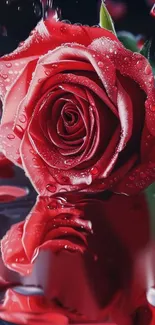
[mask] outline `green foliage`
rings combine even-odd
[[[102,1],[102,2],[100,10],[100,25],[101,27],[111,31],[116,35],[116,33],[113,21],[111,15],[109,13],[103,0]]]

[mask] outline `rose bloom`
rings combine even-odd
[[[28,39],[13,53],[0,59],[0,92],[3,103],[3,112],[0,130],[0,144],[6,156],[12,161],[23,168],[39,194],[47,196],[60,191],[70,191],[77,190],[89,192],[95,192],[110,189],[120,193],[133,194],[143,189],[153,182],[155,178],[155,110],[154,79],[150,64],[142,55],[126,50],[113,33],[105,29],[65,24],[53,18],[39,24]]]
[[[135,259],[143,252],[149,240],[149,229],[147,204],[143,195],[131,197],[113,195],[105,200],[98,196],[94,197],[78,194],[67,194],[66,196],[49,198],[38,198],[36,204],[24,222],[13,225],[1,241],[2,258],[6,267],[13,273],[9,274],[3,270],[3,292],[5,281],[11,282],[13,274],[17,275],[13,282],[21,286],[37,286],[42,287],[46,298],[52,303],[53,312],[58,306],[61,312],[73,322],[81,324],[97,320],[105,322],[110,318],[115,324],[126,325],[130,324],[132,315],[136,318],[135,311],[147,304],[145,292],[147,284],[140,275],[142,270],[134,272]],[[142,269],[145,274],[145,262]],[[12,283],[12,288],[16,285]]]

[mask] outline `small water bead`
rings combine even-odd
[[[74,23],[74,26],[80,26],[81,28],[82,24],[80,23]]]
[[[11,140],[15,139],[15,135],[13,134],[8,134],[7,137],[10,141]]]
[[[60,28],[61,33],[65,33],[67,31],[67,27],[64,25],[63,24]]]
[[[19,45],[19,47],[22,47],[24,44],[24,42],[20,42]]]
[[[24,131],[24,130],[20,125],[16,125],[16,130],[21,133],[25,132]]]
[[[143,64],[142,60],[138,60],[136,63],[137,67],[140,69],[141,68]]]
[[[69,178],[65,176],[63,178],[62,176],[62,181],[66,183],[69,182]]]
[[[46,187],[47,191],[52,192],[50,193],[55,193],[56,191],[56,186],[53,184],[48,184]]]
[[[13,67],[12,66],[12,64],[11,63],[7,63],[5,64],[7,68]]]
[[[7,79],[8,77],[8,75],[7,74],[3,74],[1,75],[3,79]]]
[[[65,24],[70,24],[71,26],[71,22],[68,20],[62,20],[61,22]]]
[[[97,168],[98,167],[93,167],[90,172],[93,176],[94,174],[94,176],[98,174],[99,172]]]
[[[68,245],[65,245],[64,248],[67,249],[68,249]]]
[[[51,72],[52,71],[46,70],[45,73],[47,76],[50,76]]]
[[[46,207],[51,210],[56,210],[58,207],[57,202],[52,202]]]
[[[124,60],[126,62],[130,62],[130,58],[129,57],[125,57]]]
[[[53,64],[50,66],[54,69],[58,67],[58,64]]]
[[[147,75],[151,74],[152,70],[150,65],[147,65],[145,69],[145,74]]]
[[[25,115],[23,114],[21,114],[19,118],[19,120],[21,123],[25,123],[27,119]]]
[[[99,67],[102,68],[104,67],[104,63],[101,61],[99,61],[98,64]]]
[[[141,178],[146,178],[148,176],[143,172],[141,172],[140,175]]]
[[[31,149],[28,151],[32,154],[36,154],[35,153],[33,149]]]
[[[67,192],[67,189],[63,188],[59,189],[59,191],[60,193]]]
[[[151,111],[155,112],[155,105],[152,105],[150,108]]]
[[[133,176],[129,176],[129,179],[132,181],[134,181],[135,177]]]
[[[72,166],[73,160],[74,159],[69,159],[64,161],[65,164],[70,166],[71,164]]]

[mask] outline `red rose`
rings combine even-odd
[[[118,192],[132,194],[147,187],[155,178],[155,102],[153,74],[149,63],[142,55],[126,50],[114,35],[105,29],[71,25],[51,20],[40,24],[26,42],[13,53],[0,60],[1,75],[0,82],[0,90],[3,101],[3,113],[0,131],[1,146],[8,158],[23,168],[38,192],[43,195],[50,195],[55,192],[77,190],[92,192],[101,191],[110,188]]]
[[[132,272],[135,259],[142,252],[149,240],[149,230],[147,206],[144,196],[132,197],[123,197],[115,195],[105,201],[98,198],[93,199],[82,195],[75,195],[71,194],[63,198],[38,198],[36,205],[24,222],[13,225],[1,242],[2,257],[5,264],[9,269],[20,273],[27,278],[25,283],[33,285],[39,285],[44,289],[45,295],[51,299],[56,298],[65,310],[65,315],[72,319],[82,323],[81,314],[85,316],[88,321],[96,319],[104,319],[112,308],[116,318],[121,325],[121,320],[127,318],[133,311],[146,302],[146,298],[144,292],[144,286],[138,283],[137,277],[133,283],[134,273]],[[115,303],[117,299],[117,295],[121,295],[121,302],[117,301],[123,308],[116,315]],[[77,310],[78,314],[69,312],[72,310]],[[114,213],[119,210],[119,214]]]

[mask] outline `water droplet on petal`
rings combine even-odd
[[[66,32],[67,28],[66,26],[62,25],[60,28],[60,30],[62,33]]]
[[[13,134],[8,134],[7,137],[9,140],[13,140],[15,137],[15,135]]]
[[[146,178],[148,176],[143,172],[141,172],[140,175],[141,178]]]
[[[129,176],[129,179],[132,181],[134,181],[135,178],[133,176]]]
[[[138,60],[136,64],[139,69],[141,68],[143,63],[142,62],[141,60]]]
[[[20,114],[19,120],[21,123],[25,123],[27,119],[25,115],[23,113],[21,116]]]
[[[155,110],[155,105],[151,105],[153,106],[150,106],[150,110],[154,112]]]
[[[64,161],[65,164],[70,166],[71,164],[72,166],[73,160],[74,159],[69,159]]]
[[[130,60],[130,58],[128,57],[124,57],[124,61],[127,62],[131,61]]]
[[[12,68],[12,64],[10,63],[6,63],[6,67],[10,68],[11,66]]]
[[[56,192],[56,186],[53,184],[48,184],[46,187],[47,190],[52,193]]]
[[[148,75],[152,72],[151,66],[149,65],[147,65],[145,69],[145,74]]]
[[[98,174],[98,170],[97,167],[93,167],[90,172],[91,172],[92,175],[97,175]]]
[[[62,181],[66,183],[69,181],[69,178],[64,176],[63,178],[62,176]]]
[[[48,77],[51,73],[49,70],[46,70],[45,73]]]
[[[58,191],[62,193],[64,192],[66,192],[68,191],[64,188],[62,188]]]
[[[57,68],[58,66],[58,64],[53,64],[51,65],[53,69]]]
[[[25,132],[24,131],[24,130],[20,125],[16,125],[16,130],[20,132],[21,133]]]
[[[66,249],[68,249],[68,246],[66,245],[63,247]]]
[[[100,68],[103,68],[104,64],[101,60],[100,62],[99,60],[98,65]]]
[[[30,149],[29,152],[33,154],[35,153],[33,149]]]
[[[2,78],[5,79],[9,78],[8,77],[8,75],[6,74],[2,74]]]
[[[48,205],[48,209],[52,210],[56,210],[58,207],[56,202],[52,202]]]

